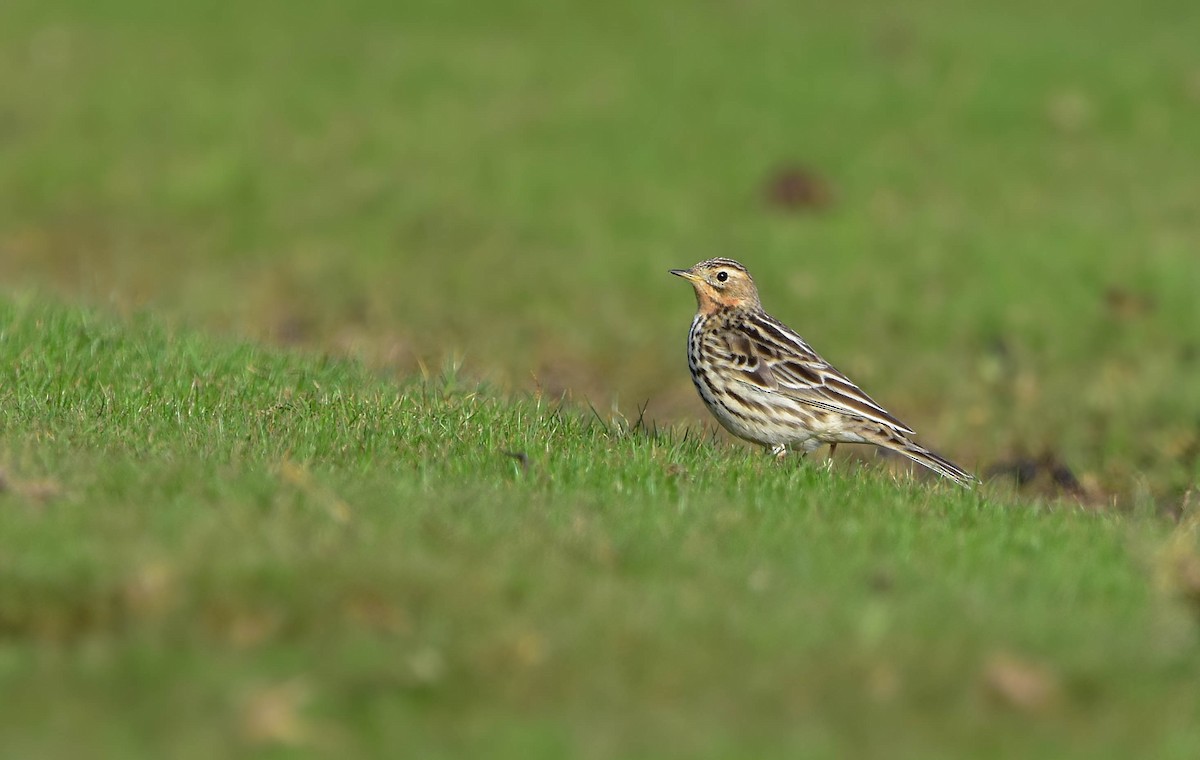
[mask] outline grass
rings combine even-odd
[[[0,719],[9,755],[209,756],[233,754],[576,756],[1196,757],[1198,751],[1196,482],[1200,474],[1195,165],[1200,129],[1200,64],[1192,34],[1197,11],[1186,3],[964,4],[669,3],[259,2],[10,1],[0,13],[0,585],[0,683],[14,699]],[[883,461],[777,465],[712,431],[682,366],[691,295],[665,269],[732,254],[754,271],[767,305],[943,452],[977,469],[1047,452],[1081,478],[1083,501],[991,484],[978,495],[894,476]],[[772,203],[765,190],[780,172],[798,168],[829,192],[821,208]]]
[[[443,379],[397,387],[352,364],[173,333],[142,316],[122,321],[26,299],[0,312],[0,401],[5,479],[0,682],[23,699],[4,717],[6,745],[21,755],[78,754],[209,756],[272,744],[295,745],[321,754],[703,756],[778,754],[940,756],[1012,751],[1028,756],[1189,756],[1200,743],[1193,719],[1200,697],[1195,611],[1182,602],[1187,563],[1197,561],[1196,516],[1189,512],[1178,529],[1152,515],[1099,514],[1068,504],[1040,504],[898,481],[879,469],[832,473],[813,466],[777,467],[766,457],[699,438],[609,423],[531,398],[510,400]]]
[[[6,483],[0,673],[6,692],[25,696],[5,717],[6,745],[23,756],[102,750],[108,754],[207,756],[281,742],[324,754],[717,756],[775,754],[940,756],[1009,751],[1041,756],[1188,756],[1200,743],[1193,719],[1200,697],[1195,612],[1177,598],[1176,561],[1196,556],[1195,514],[1177,528],[1151,515],[1098,514],[1067,504],[1036,504],[895,480],[879,469],[831,473],[814,466],[776,467],[768,458],[708,440],[607,422],[532,398],[510,400],[442,378],[398,387],[353,364],[171,332],[145,316],[119,320],[27,299],[2,307],[0,379]],[[1030,694],[1005,683],[1009,676],[1031,679]]]
[[[914,3],[903,8],[775,2],[691,4],[581,3],[548,9],[537,3],[310,3],[303,12],[277,2],[199,2],[169,12],[130,0],[46,4],[17,1],[0,10],[0,91],[8,112],[0,156],[0,185],[11,200],[0,212],[0,276],[99,304],[152,309],[174,322],[343,353],[408,374],[458,355],[468,375],[522,390],[535,378],[552,396],[567,391],[605,407],[614,396],[664,422],[705,417],[679,364],[691,295],[664,271],[714,255],[735,255],[757,274],[767,306],[941,448],[980,468],[1020,453],[1053,451],[1108,492],[1128,494],[1142,475],[1164,498],[1175,499],[1195,476],[1197,394],[1194,284],[1199,278],[1192,156],[1200,149],[1200,75],[1185,4],[1065,6]],[[777,168],[803,166],[832,188],[833,205],[820,213],[787,213],[765,204],[761,188]]]

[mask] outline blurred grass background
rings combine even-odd
[[[0,9],[0,271],[9,283],[33,284],[120,308],[147,306],[185,323],[356,356],[406,375],[457,356],[471,375],[627,408],[649,401],[649,416],[664,421],[704,419],[681,359],[692,296],[663,270],[719,254],[741,258],[757,277],[767,306],[941,449],[975,466],[1049,450],[1109,490],[1125,491],[1142,476],[1164,492],[1178,492],[1195,472],[1200,385],[1192,382],[1198,359],[1200,61],[1191,32],[1199,14],[1184,2],[1013,4],[717,2],[612,3],[452,2],[191,2],[167,7],[133,0],[41,3],[13,0]],[[789,174],[816,187],[819,204],[773,199],[769,187]]]
[[[24,756],[222,756],[241,752],[530,756],[1196,757],[1200,551],[1195,484],[1200,473],[1200,84],[1199,9],[1186,1],[1033,3],[523,2],[8,0],[0,5],[0,508],[0,687],[15,697],[1,721],[5,749]],[[881,468],[774,466],[756,452],[715,445],[685,368],[684,346],[693,295],[665,271],[717,254],[742,259],[755,275],[767,306],[945,454],[975,468],[1048,454],[1082,479],[1085,505],[987,489],[980,495],[891,480]],[[661,434],[608,415],[614,404],[633,420],[644,403],[648,420],[681,425]]]

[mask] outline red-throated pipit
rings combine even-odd
[[[735,436],[762,445],[779,458],[792,449],[806,453],[828,443],[832,452],[839,443],[867,443],[894,451],[962,485],[971,487],[977,480],[962,468],[913,441],[914,431],[889,413],[819,355],[797,333],[763,311],[754,282],[744,266],[733,259],[715,258],[672,273],[692,282],[699,306],[689,333],[688,358],[692,378],[705,404],[720,423]]]

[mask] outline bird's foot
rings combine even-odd
[[[838,445],[836,442],[829,445],[829,451],[824,463],[824,468],[827,472],[832,471],[834,463],[834,455]]]

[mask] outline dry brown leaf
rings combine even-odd
[[[238,718],[241,735],[249,742],[256,745],[275,744],[298,746],[306,743],[309,733],[301,712],[310,697],[310,690],[301,679],[293,679],[280,683],[256,688],[247,695],[240,706]]]
[[[982,684],[986,694],[1001,705],[1023,712],[1034,713],[1044,710],[1056,700],[1060,689],[1058,678],[1049,668],[1010,653],[998,653],[989,658],[984,667],[982,675]]]

